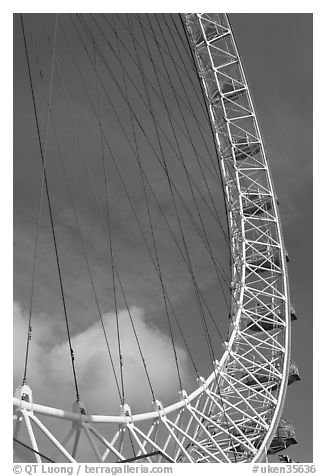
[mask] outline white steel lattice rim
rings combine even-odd
[[[184,21],[192,46],[197,68],[206,97],[213,130],[220,154],[220,162],[226,197],[231,241],[233,252],[233,273],[232,290],[236,298],[229,341],[225,343],[225,350],[220,362],[214,362],[215,371],[199,382],[199,387],[188,396],[184,391],[180,396],[180,401],[166,407],[156,400],[152,411],[133,415],[128,405],[122,407],[120,415],[91,415],[81,411],[78,406],[71,412],[34,403],[28,386],[20,387],[14,399],[15,412],[22,415],[29,430],[33,449],[37,450],[38,446],[30,429],[30,418],[48,436],[59,451],[71,462],[76,460],[46,428],[33,413],[72,421],[85,430],[92,445],[91,432],[108,448],[103,455],[98,454],[99,461],[104,461],[110,452],[123,462],[123,454],[115,445],[120,435],[127,427],[138,447],[137,455],[146,454],[146,446],[156,449],[159,445],[151,438],[155,425],[163,424],[170,440],[185,432],[178,420],[185,411],[194,423],[193,435],[180,436],[179,447],[173,457],[163,446],[162,453],[174,461],[232,461],[232,451],[237,452],[242,444],[243,461],[264,461],[283,410],[290,363],[290,310],[286,260],[275,193],[250,95],[232,33],[226,16],[222,14],[184,14]],[[228,100],[219,75],[222,68],[214,66],[213,50],[215,44],[229,37],[233,57],[237,60],[240,88],[245,92],[255,130],[261,156],[261,162],[267,186],[261,184],[252,171],[247,173],[250,181],[256,182],[271,200],[272,210],[267,212],[266,229],[259,229],[256,210],[247,216],[243,205],[250,195],[242,188],[241,181],[246,173],[237,163],[237,153],[246,154],[236,141],[231,129],[236,121],[228,117],[227,107],[234,99]],[[244,320],[254,323],[254,315],[258,313],[258,308],[254,309],[248,296],[257,289],[259,297],[270,293],[271,299],[281,303],[279,308],[272,309],[269,318],[274,331],[268,331],[260,324],[261,330],[254,337],[243,324]],[[225,426],[206,415],[206,422],[200,406],[202,398],[206,402],[203,408],[216,408],[222,413],[225,404],[232,415],[235,411],[243,415],[242,422],[230,422]],[[92,425],[108,423],[120,426],[111,442],[100,439]],[[203,66],[201,56],[209,52],[211,83],[208,82],[206,65]],[[216,107],[223,109],[225,122],[222,127],[215,120]],[[146,436],[136,425],[150,420],[152,424]],[[257,241],[248,241],[248,234],[256,227],[261,235]],[[279,263],[274,265],[272,255],[264,252],[275,248],[279,254]],[[219,104],[213,103],[208,87],[216,88]],[[263,262],[250,263],[248,249]],[[269,236],[268,225],[276,230],[277,242]],[[260,275],[269,268],[274,273],[270,280]],[[250,420],[257,428],[246,433],[244,423],[250,428]],[[195,28],[202,37],[199,47],[194,34]],[[275,359],[267,363],[267,355],[275,353]],[[224,149],[223,141],[228,142],[229,157]],[[216,36],[208,38],[213,27]],[[273,394],[272,389],[277,386],[277,398]],[[241,370],[246,375],[237,380]],[[228,434],[228,443],[221,437]],[[240,403],[232,402],[232,398],[238,398]],[[265,250],[258,247],[263,244],[267,244]],[[250,160],[250,152],[244,160]],[[211,431],[207,430],[211,425],[215,428]],[[247,232],[248,222],[252,228]],[[36,454],[36,460],[40,462],[40,457]],[[256,402],[262,402],[262,409]],[[264,371],[267,375],[264,382]]]

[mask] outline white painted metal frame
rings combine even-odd
[[[55,456],[71,462],[78,460],[78,447],[81,433],[85,434],[97,462],[112,462],[159,451],[158,455],[151,457],[144,456],[143,461],[162,462],[168,460],[176,462],[233,462],[264,461],[281,416],[288,380],[290,348],[290,310],[286,259],[276,198],[254,109],[246,80],[231,29],[226,14],[183,14],[184,22],[190,40],[197,69],[205,96],[218,151],[218,160],[225,189],[232,259],[232,323],[221,361],[214,362],[215,370],[207,379],[201,378],[197,389],[189,395],[183,390],[179,401],[165,408],[157,400],[151,412],[133,415],[128,405],[122,406],[120,415],[89,415],[82,403],[74,403],[72,413],[33,403],[31,389],[26,385],[17,389],[14,399],[14,410],[17,436],[21,425],[25,423],[32,448],[39,451],[35,430],[41,431],[52,444]],[[48,416],[71,421],[72,426],[61,443],[35,414]],[[40,463],[40,456],[35,452],[35,460]]]

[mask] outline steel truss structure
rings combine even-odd
[[[277,201],[254,108],[231,28],[225,14],[188,14],[182,15],[206,101],[219,154],[218,159],[224,186],[232,256],[232,280],[231,285],[232,305],[231,326],[221,361],[214,362],[215,370],[209,377],[200,379],[198,388],[189,395],[183,390],[179,401],[165,408],[157,400],[151,412],[133,415],[129,406],[125,403],[119,416],[90,415],[82,402],[74,404],[72,413],[33,403],[31,389],[26,385],[18,388],[14,400],[16,435],[21,424],[25,423],[36,461],[42,462],[36,432],[43,434],[53,444],[55,451],[52,457],[71,462],[78,460],[78,443],[83,432],[93,451],[97,462],[121,462],[132,456],[131,446],[139,459],[145,462],[266,462],[266,456],[296,441],[283,419],[283,432],[278,431],[287,385],[298,378],[297,369],[290,362],[290,335],[291,317],[296,318],[290,306],[287,270],[287,256],[283,241]],[[40,419],[44,415],[71,421],[71,428],[60,442]]]

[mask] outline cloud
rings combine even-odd
[[[57,319],[63,317],[40,314],[33,317],[33,337],[31,342],[28,369],[28,383],[32,389],[35,402],[70,410],[75,397],[68,343],[61,334]],[[78,383],[81,398],[85,403],[89,412],[100,414],[105,413],[117,414],[119,410],[119,398],[101,324],[97,322],[72,337]],[[178,384],[176,368],[170,338],[145,318],[144,310],[134,305],[130,310],[155,394],[166,404],[178,399]],[[137,412],[151,408],[151,394],[127,310],[119,310],[119,320],[126,401],[130,404],[132,411]],[[14,303],[14,372],[15,386],[21,383],[25,351],[27,316],[18,303]],[[119,366],[115,313],[109,312],[103,318],[120,386]],[[186,352],[181,346],[177,345],[176,350],[184,386],[191,389],[192,378]]]
[[[68,343],[57,320],[62,320],[62,316],[43,313],[32,316],[32,325],[33,331],[28,364],[27,383],[32,389],[34,403],[44,404],[70,411],[75,400],[75,392]],[[90,414],[119,414],[120,402],[100,322],[96,322],[80,332],[73,335],[72,339],[80,396]],[[145,318],[145,312],[141,307],[132,306],[130,311],[147,366],[155,396],[167,405],[179,399],[177,373],[170,338]],[[133,413],[149,411],[153,408],[151,404],[152,398],[133,332],[128,312],[124,309],[118,312],[119,319],[126,401],[130,406]],[[25,352],[28,315],[16,301],[14,307],[14,388],[21,384]],[[103,315],[103,320],[108,337],[117,373],[119,375],[117,335],[115,317],[113,311]],[[175,345],[184,386],[189,391],[194,388],[194,380],[190,370],[186,352],[180,345]],[[41,420],[60,441],[69,428],[69,423],[43,416]],[[94,457],[90,446],[84,436],[80,441],[78,457],[81,461],[91,461]],[[47,455],[51,456],[55,448],[40,434],[37,438],[40,451]],[[16,447],[15,458],[21,461],[29,461],[30,455],[21,451],[21,447]],[[26,432],[22,428],[19,435],[19,439],[30,445]],[[113,436],[114,426],[106,426],[105,433],[108,437]]]

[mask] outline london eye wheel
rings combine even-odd
[[[25,343],[20,354],[24,366],[14,395],[14,448],[17,455],[23,449],[33,461],[162,462],[258,462],[296,442],[292,426],[281,416],[288,384],[299,379],[298,370],[290,359],[290,328],[296,313],[290,303],[286,252],[281,229],[279,209],[252,100],[227,14],[187,14],[178,15],[17,15],[32,111],[26,134],[35,138],[34,147],[27,147],[24,180],[30,179],[29,167],[39,171],[29,188],[37,199],[34,244],[30,253],[29,311],[25,320]],[[53,303],[55,294],[60,305],[51,321],[43,308]],[[75,261],[76,246],[88,284],[81,277]],[[48,281],[48,267],[57,282]],[[21,142],[24,149],[24,133],[21,129]],[[88,108],[81,106],[81,96]]]

